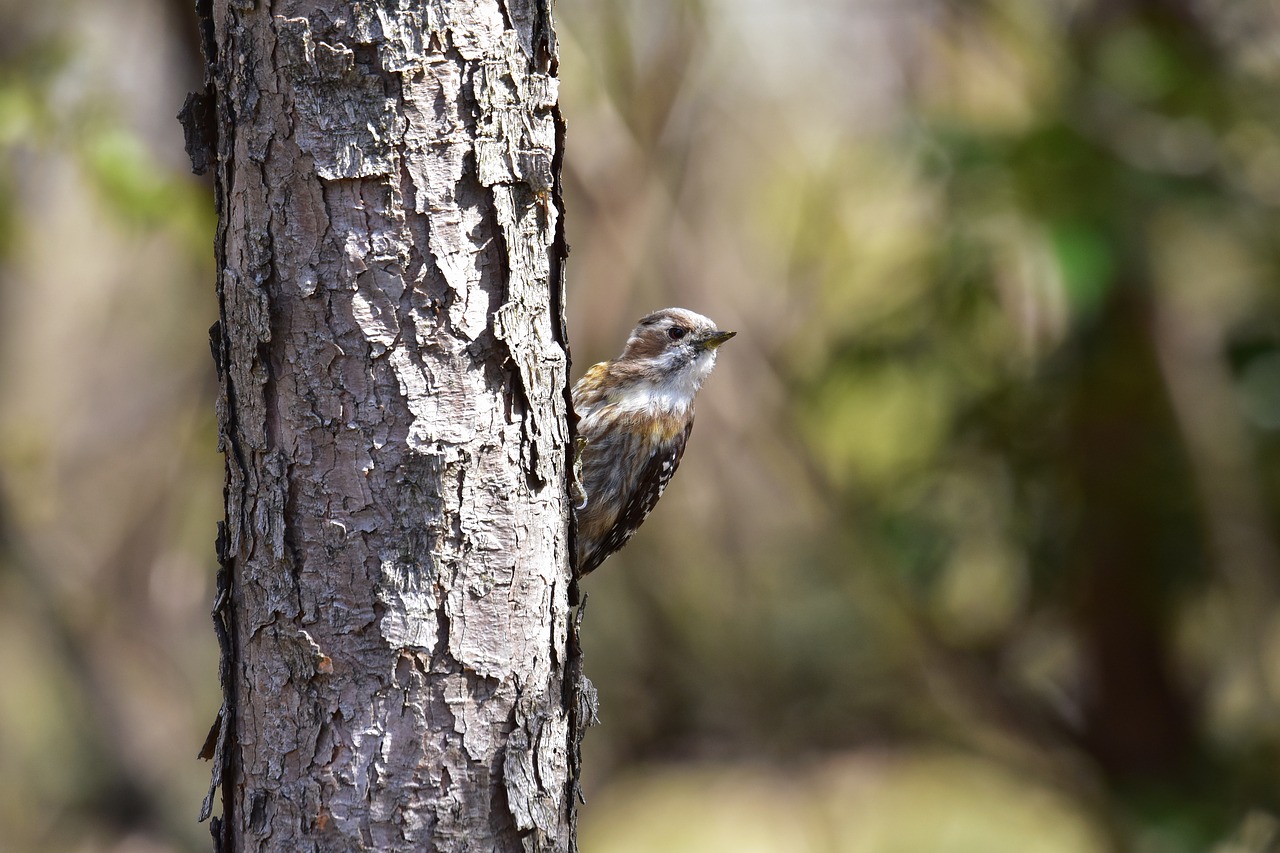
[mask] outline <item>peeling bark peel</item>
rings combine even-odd
[[[228,637],[227,699],[216,751],[224,790],[223,847],[240,850],[572,850],[576,758],[570,754],[566,651],[568,640],[567,360],[561,305],[555,60],[547,0],[325,2],[213,0],[213,80],[219,210],[220,448],[227,454],[226,601],[215,615]]]

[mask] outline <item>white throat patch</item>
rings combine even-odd
[[[700,387],[715,365],[716,355],[714,349],[698,354],[693,361],[674,371],[664,364],[661,374],[664,378],[653,382],[640,381],[628,391],[625,402],[619,404],[625,411],[647,411],[660,410],[673,414],[685,412],[692,408],[694,399]],[[672,358],[675,354],[668,354],[663,360]]]

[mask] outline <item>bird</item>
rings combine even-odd
[[[719,329],[711,319],[687,309],[673,307],[656,311],[639,320],[619,357],[590,367],[572,389],[573,408],[578,416],[579,453],[577,462],[580,504],[575,508],[577,534],[576,563],[578,578],[588,574],[626,544],[653,509],[681,461],[694,420],[694,398],[716,363],[717,349],[737,333]]]

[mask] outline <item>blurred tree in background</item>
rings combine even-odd
[[[653,518],[628,548],[587,581],[586,668],[601,690],[603,724],[587,737],[583,850],[1265,851],[1280,839],[1280,287],[1280,10],[1264,0],[748,0],[560,0],[572,336],[578,368],[615,354],[634,319],[657,306],[685,304],[740,332],[704,391],[689,453]],[[213,318],[207,195],[185,171],[174,113],[197,75],[185,6],[130,0],[106,6],[63,0],[46,6],[7,2],[0,44],[0,668],[0,821],[12,850],[204,849],[192,818],[206,770],[191,760],[216,705],[213,638],[206,626],[218,486],[205,329]]]
[[[207,832],[191,820],[206,769],[193,760],[216,697],[216,652],[209,635],[211,521],[218,513],[221,475],[212,439],[214,379],[205,337],[217,309],[212,292],[212,209],[208,190],[190,177],[174,108],[199,79],[186,7],[136,0],[99,4],[63,0],[34,4],[0,2],[0,300],[0,671],[0,826],[6,851],[207,848]]]

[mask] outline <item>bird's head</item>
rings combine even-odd
[[[631,333],[623,353],[614,364],[625,365],[629,374],[635,379],[687,393],[691,399],[714,366],[718,347],[734,336],[737,332],[720,330],[713,321],[704,316],[683,308],[666,308],[643,317]]]

